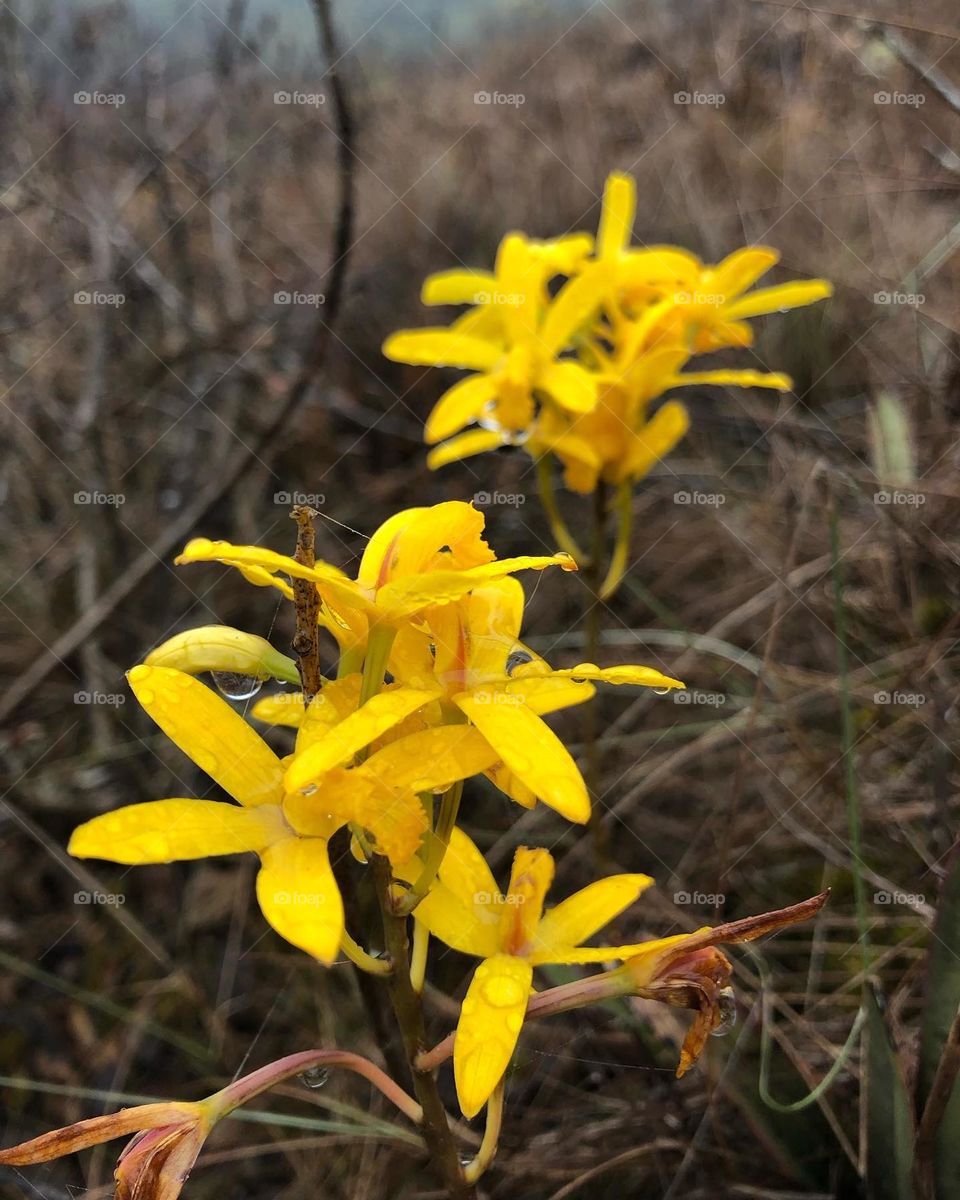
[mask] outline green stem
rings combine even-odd
[[[610,599],[615,594],[627,570],[629,555],[633,513],[633,494],[631,481],[626,481],[618,486],[615,504],[618,520],[617,537],[607,574],[599,590],[599,598],[605,601]]]
[[[481,1145],[475,1158],[465,1165],[463,1172],[465,1179],[471,1183],[476,1182],[492,1163],[497,1151],[502,1123],[504,1103],[504,1082],[502,1078],[487,1103],[485,1127]]]
[[[536,459],[536,467],[539,493],[542,507],[546,515],[555,540],[560,549],[571,555],[579,566],[583,566],[586,561],[586,556],[569,530],[560,512],[552,481],[552,458],[546,454]]]
[[[457,819],[463,790],[463,781],[457,781],[443,795],[435,829],[427,835],[427,848],[421,871],[412,886],[396,907],[396,913],[403,916],[410,914],[427,894],[436,877],[445,856],[451,835]]]
[[[341,938],[341,949],[347,958],[356,966],[368,974],[382,977],[391,974],[394,965],[386,958],[375,958],[362,948],[345,930]]]

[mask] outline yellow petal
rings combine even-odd
[[[282,692],[258,700],[250,710],[250,716],[269,725],[298,728],[304,719],[304,701],[302,692]]]
[[[540,716],[590,700],[595,694],[595,688],[589,683],[576,681],[566,676],[559,676],[555,673],[542,677],[512,679],[505,686],[504,691],[510,695],[518,697],[532,711]]]
[[[521,1030],[529,996],[533,968],[523,959],[501,954],[488,959],[478,967],[463,1003],[454,1045],[454,1075],[461,1109],[467,1118],[476,1116],[506,1072]]]
[[[190,541],[175,561],[179,565],[198,562],[215,561],[238,568],[245,574],[252,571],[259,575],[265,572],[269,575],[279,572],[292,577],[314,582],[324,598],[346,606],[367,611],[371,607],[354,582],[338,569],[326,563],[318,562],[312,567],[305,566],[292,557],[275,552],[263,547],[250,545],[236,545],[223,541],[212,541],[206,538],[197,538]]]
[[[430,606],[446,604],[459,599],[481,584],[507,576],[521,570],[541,570],[551,566],[559,566],[565,570],[576,570],[576,564],[570,555],[561,552],[550,556],[524,556],[499,560],[458,571],[435,571],[418,576],[394,581],[384,586],[378,595],[378,604],[389,619],[401,619]]]
[[[526,809],[532,809],[537,804],[537,797],[529,787],[525,784],[501,761],[483,773],[500,791]]]
[[[235,672],[260,679],[275,678],[297,685],[300,681],[295,662],[278,651],[264,638],[227,626],[211,625],[185,631],[169,639],[148,654],[144,660],[147,665],[167,667],[195,674],[210,671]]]
[[[365,775],[376,778],[394,790],[407,789],[413,792],[444,791],[454,782],[485,771],[496,761],[497,756],[483,736],[475,729],[466,725],[450,725],[420,731],[397,740],[374,753],[360,768]]]
[[[568,952],[592,936],[632,904],[653,881],[650,877],[642,874],[620,874],[596,881],[571,896],[544,915],[537,929],[531,959],[534,963],[550,963],[554,953]]]
[[[587,413],[597,405],[597,378],[579,364],[572,361],[564,360],[551,364],[540,373],[537,382],[542,389],[549,394],[553,401],[569,412],[578,413]]]
[[[427,419],[424,431],[424,440],[431,446],[457,433],[466,425],[478,419],[497,394],[497,389],[493,379],[489,374],[474,374],[458,382],[443,395]]]
[[[500,942],[504,951],[513,954],[527,954],[535,945],[535,934],[542,914],[544,901],[555,874],[554,860],[547,850],[540,848],[529,848],[521,846],[515,852],[510,882],[501,915]]]
[[[597,253],[599,258],[613,260],[627,248],[631,237],[636,205],[636,183],[630,175],[614,172],[608,176],[605,184],[597,240]]]
[[[738,296],[748,288],[780,259],[779,253],[770,247],[752,246],[735,251],[705,273],[701,283],[701,290],[708,293],[720,293],[729,298]]]
[[[571,668],[554,671],[554,676],[568,677],[578,680],[591,680],[618,685],[624,684],[666,689],[685,688],[685,684],[650,667],[625,664],[601,668],[594,664],[584,663]]]
[[[724,317],[731,322],[768,313],[801,307],[831,296],[833,292],[832,285],[824,280],[813,280],[787,283],[773,287],[756,290],[724,307]]]
[[[325,684],[311,702],[300,724],[294,752],[300,754],[327,735],[334,727],[358,709],[362,679],[360,672],[356,672]]]
[[[618,467],[618,480],[638,479],[644,476],[681,441],[688,431],[690,423],[689,413],[684,405],[676,401],[668,401],[645,423],[629,441],[627,454]]]
[[[387,338],[382,347],[382,352],[386,357],[395,361],[416,365],[449,366],[484,371],[491,369],[500,357],[501,351],[495,344],[477,337],[472,337],[440,327],[419,330],[398,332]]]
[[[589,819],[590,807],[587,789],[572,757],[551,729],[521,702],[507,706],[486,703],[478,697],[462,694],[453,700],[487,739],[510,770],[544,802],[573,822],[584,823]]]
[[[500,893],[496,887],[488,893],[477,892],[477,902],[468,904],[441,882],[434,884],[429,893],[415,909],[416,917],[432,935],[449,947],[461,953],[486,958],[499,952]]]
[[[439,870],[439,877],[444,886],[468,908],[479,903],[483,907],[496,908],[496,902],[489,897],[500,897],[499,889],[487,863],[477,846],[458,826],[452,831],[447,850]],[[499,921],[499,913],[495,912],[492,920],[494,925]]]
[[[686,372],[676,375],[672,381],[670,386],[687,385],[704,385],[754,387],[767,388],[782,391],[791,391],[793,385],[790,377],[781,373],[769,373],[752,370],[713,370],[700,372]]]
[[[493,298],[493,305],[511,342],[515,345],[530,344],[536,333],[538,299],[544,282],[544,267],[523,235],[512,233],[503,238],[498,249],[496,265],[496,286]]]
[[[244,809],[225,802],[178,798],[134,804],[96,817],[77,828],[70,839],[68,853],[79,858],[97,858],[130,865],[161,863],[252,851],[259,852],[289,833],[278,807],[268,804],[255,809]]]
[[[329,861],[327,846],[323,839],[291,837],[273,845],[264,852],[256,886],[258,901],[265,918],[282,938],[328,965],[337,957],[344,928],[343,904]]]
[[[454,462],[499,448],[505,444],[503,435],[495,430],[473,429],[459,435],[430,451],[427,456],[428,469],[435,470]]]
[[[421,303],[427,306],[444,305],[477,304],[490,303],[496,286],[495,276],[490,272],[478,270],[453,269],[433,274],[425,279],[421,292]]]
[[[266,743],[225,701],[192,676],[167,668],[139,665],[128,672],[128,680],[141,705],[169,738],[232,797],[247,806],[279,801],[282,795],[283,768],[278,758]]]
[[[539,341],[544,353],[552,356],[558,354],[567,347],[574,334],[593,317],[610,285],[611,277],[607,266],[594,264],[586,269],[583,273],[564,284],[547,310],[539,337]]]
[[[512,575],[475,588],[463,601],[465,627],[468,632],[468,644],[467,665],[471,678],[479,680],[498,679],[504,676],[510,654],[517,649],[525,602],[523,587]]]
[[[287,792],[298,791],[318,780],[325,772],[350,760],[360,751],[412,713],[435,697],[435,692],[409,688],[397,688],[377,694],[355,712],[334,726],[301,754],[296,755],[287,770],[284,782]]]

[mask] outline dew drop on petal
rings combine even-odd
[[[241,701],[249,699],[256,695],[262,688],[263,681],[257,677],[234,672],[214,671],[212,677],[218,689],[228,700]]]
[[[671,689],[666,687],[656,687],[652,689],[655,695],[662,696],[668,695]]]
[[[516,669],[522,665],[532,662],[533,656],[527,651],[518,649],[511,652],[507,657],[505,670],[507,675],[512,675]]]
[[[322,1088],[327,1082],[330,1076],[330,1070],[326,1067],[318,1065],[309,1068],[299,1075],[300,1080],[308,1089],[315,1090]]]

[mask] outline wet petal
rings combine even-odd
[[[298,685],[300,681],[295,662],[275,649],[266,639],[228,626],[210,625],[185,631],[169,639],[148,654],[144,660],[146,665],[172,668],[194,675],[210,671],[234,672],[261,679],[274,678]]]
[[[253,851],[260,852],[289,833],[278,806],[268,805],[246,809],[224,802],[179,798],[134,804],[96,817],[77,828],[70,839],[67,852],[77,858],[97,858],[130,865],[162,863]]]
[[[370,756],[360,769],[365,775],[376,778],[391,788],[423,792],[445,791],[453,782],[484,772],[496,761],[496,753],[478,730],[467,725],[448,725],[411,734],[391,743]]]
[[[458,382],[442,396],[430,414],[425,424],[424,439],[428,445],[432,445],[456,434],[466,425],[477,420],[497,394],[497,388],[491,376],[484,374],[476,374]]]
[[[264,852],[256,886],[259,904],[267,921],[287,941],[328,965],[337,957],[344,927],[343,905],[337,884],[330,866],[326,842],[319,838],[294,838],[279,841]]]
[[[757,290],[724,307],[724,315],[727,320],[734,321],[765,314],[808,305],[832,295],[833,291],[832,285],[823,279],[788,283],[772,287]]]
[[[421,303],[427,306],[489,303],[496,286],[495,276],[491,272],[478,270],[454,269],[429,275],[425,280],[421,292]]]
[[[192,676],[167,668],[138,665],[128,673],[128,680],[141,705],[169,738],[208,775],[241,804],[250,806],[279,801],[282,794],[283,769],[279,759],[265,742],[228,703]]]
[[[484,371],[491,369],[501,356],[501,350],[491,342],[452,331],[442,327],[398,332],[387,338],[382,347],[382,352],[388,359],[413,365],[447,366]]]
[[[503,949],[509,953],[524,954],[532,947],[543,909],[544,900],[553,880],[555,869],[554,860],[547,850],[540,848],[529,848],[521,846],[515,852],[510,881],[501,916],[500,936]]]
[[[495,430],[473,429],[459,435],[430,451],[427,456],[427,464],[430,470],[435,470],[450,463],[500,448],[505,444],[503,435]]]
[[[641,874],[619,874],[599,880],[582,889],[546,913],[541,920],[536,932],[535,944],[531,957],[534,962],[553,962],[551,954],[570,951],[591,937],[632,904],[653,881],[649,876]]]
[[[602,259],[614,260],[628,247],[631,237],[636,205],[636,185],[632,176],[615,172],[609,175],[605,183],[597,240],[597,256]]]
[[[569,677],[576,680],[589,680],[617,685],[632,685],[658,688],[683,689],[686,685],[680,681],[666,675],[651,667],[628,664],[611,666],[602,668],[590,663],[583,663],[574,667],[553,671],[553,677]]]
[[[479,966],[463,1002],[454,1045],[454,1075],[461,1109],[468,1119],[477,1114],[505,1074],[521,1031],[532,979],[532,966],[523,959],[501,954],[488,959]]]

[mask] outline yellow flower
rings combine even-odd
[[[426,291],[432,302],[470,301],[490,297],[468,324],[461,322],[452,327],[401,331],[388,338],[382,349],[387,358],[416,365],[448,365],[476,372],[448,389],[428,418],[424,437],[430,445],[447,439],[472,422],[479,421],[483,427],[451,440],[429,455],[431,468],[499,446],[527,430],[535,415],[537,394],[574,414],[591,410],[596,400],[596,378],[583,365],[562,355],[579,329],[594,315],[606,286],[604,267],[594,265],[566,283],[551,300],[543,285],[558,261],[533,252],[529,242],[519,234],[509,234],[501,243],[494,275],[457,272]]]
[[[483,771],[510,796],[527,806],[538,798],[568,819],[581,824],[589,819],[589,798],[582,776],[569,752],[541,716],[592,698],[592,681],[673,689],[684,685],[650,667],[621,665],[603,669],[591,663],[557,671],[528,652],[519,641],[524,602],[523,589],[515,579],[507,578],[477,588],[457,603],[426,611],[427,630],[402,632],[395,643],[390,667],[397,679],[426,698],[442,705],[446,722],[468,720],[478,733],[451,752],[459,756],[461,779]],[[286,777],[289,790],[314,783],[324,764],[314,753],[302,753],[302,724],[297,756]],[[319,720],[317,704],[340,694],[344,681],[326,686],[306,712],[306,721]],[[366,763],[366,770],[380,769],[375,755]],[[291,724],[285,703],[278,713],[286,724]],[[257,707],[255,716],[272,715],[269,707]],[[359,700],[359,688],[351,695],[354,707]],[[342,721],[347,712],[341,707],[336,716]]]
[[[350,645],[363,644],[370,629],[378,625],[397,628],[427,608],[455,601],[479,585],[526,569],[539,570],[558,564],[564,570],[577,570],[569,555],[523,556],[499,560],[483,539],[484,516],[467,502],[453,501],[404,510],[389,518],[371,537],[362,558],[356,581],[332,565],[320,562],[309,568],[292,558],[258,546],[244,546],[201,538],[191,540],[176,560],[177,564],[213,561],[236,567],[252,582],[275,586],[292,599],[291,588],[278,574],[314,582],[340,636]]]
[[[756,246],[739,249],[715,265],[706,265],[692,253],[667,245],[632,250],[629,246],[636,206],[636,184],[631,176],[615,173],[607,178],[597,243],[597,259],[606,264],[614,280],[615,293],[628,311],[658,304],[655,341],[676,340],[698,353],[727,346],[750,346],[753,336],[747,318],[807,305],[832,295],[832,286],[824,280],[795,281],[750,292],[751,286],[779,260],[779,253],[770,247]]]
[[[210,672],[236,673],[258,679],[275,679],[298,685],[300,681],[296,663],[276,650],[263,638],[227,626],[213,625],[192,629],[173,636],[149,653],[144,660],[146,665],[172,668],[191,674]]]
[[[484,859],[472,841],[460,829],[454,831],[437,883],[415,911],[416,918],[452,949],[482,958],[466,993],[457,1027],[454,1054],[455,1081],[461,1109],[468,1118],[474,1116],[488,1099],[504,1074],[516,1046],[530,994],[534,966],[592,960],[599,954],[614,960],[623,958],[622,948],[585,949],[580,945],[635,901],[652,880],[643,874],[622,874],[596,881],[544,914],[543,904],[554,874],[553,858],[545,849],[517,849],[507,894],[502,895]]]
[[[301,730],[301,747],[318,768],[311,775],[323,785],[307,794],[284,782],[284,775],[297,771],[297,755],[288,767],[224,700],[191,676],[173,669],[140,665],[129,672],[129,682],[142,706],[170,739],[238,803],[177,797],[135,804],[94,818],[74,831],[68,851],[79,858],[95,857],[130,865],[158,863],[253,851],[261,857],[256,893],[265,918],[284,939],[327,964],[335,959],[344,930],[343,904],[329,861],[327,844],[334,831],[350,823],[367,830],[376,848],[396,863],[407,862],[416,850],[427,823],[416,790],[404,782],[410,775],[410,754],[418,757],[419,770],[413,781],[421,791],[450,786],[465,755],[459,748],[462,730],[429,730],[429,758],[420,743],[411,752],[400,740],[374,754],[367,765],[349,766],[356,755],[431,700],[431,694],[407,688],[389,689],[343,720],[331,720],[324,705],[316,705],[317,716]],[[355,686],[350,680],[335,686]]]

